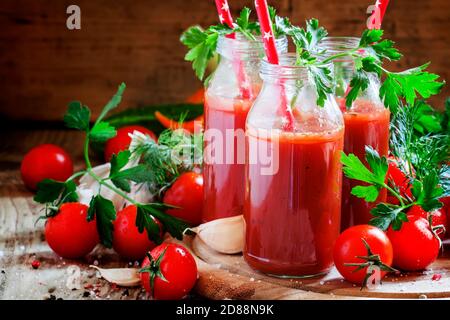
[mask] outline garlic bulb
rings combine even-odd
[[[139,285],[141,281],[139,274],[139,269],[135,268],[125,268],[105,269],[92,265],[90,267],[95,269],[100,272],[101,277],[108,281],[108,282],[116,284],[120,286],[127,287],[134,287]]]
[[[242,215],[233,217],[214,220],[200,225],[198,227],[191,229],[203,242],[211,248],[221,253],[232,254],[242,252],[244,243],[245,222]]]

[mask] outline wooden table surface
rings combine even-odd
[[[32,194],[23,186],[19,171],[21,159],[27,150],[40,143],[54,143],[60,145],[71,153],[79,168],[82,164],[82,156],[81,152],[82,136],[77,132],[58,129],[20,128],[10,124],[6,131],[4,126],[0,132],[1,143],[0,148],[0,299],[141,299],[147,297],[140,288],[126,289],[112,285],[101,279],[89,265],[94,264],[108,268],[134,266],[128,262],[121,260],[113,251],[104,249],[99,246],[83,260],[65,260],[56,256],[49,248],[43,236],[43,222],[35,223],[39,215],[40,206],[32,201]],[[244,262],[241,255],[220,255],[207,248],[186,243],[196,253],[199,272],[199,279],[191,299],[205,297],[213,299],[319,299],[392,298],[450,298],[450,263],[449,246],[446,247],[445,256],[442,257],[425,272],[388,277],[381,286],[371,291],[361,291],[356,287],[342,280],[335,270],[325,277],[300,281],[271,278],[251,270]],[[36,259],[42,263],[38,270],[34,270],[30,264]],[[435,274],[439,275],[442,279],[432,280]]]

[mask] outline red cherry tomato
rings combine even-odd
[[[351,263],[362,263],[367,262],[363,259],[357,257],[359,256],[368,256],[368,251],[364,244],[363,239],[367,242],[373,254],[378,254],[380,258],[381,263],[388,266],[392,266],[393,256],[393,249],[391,243],[385,233],[381,230],[373,226],[367,225],[357,225],[345,230],[338,238],[334,247],[334,260],[336,267],[341,275],[348,281],[357,284],[362,284],[367,274],[367,267],[356,272],[353,271],[358,267],[345,265]],[[382,271],[380,275],[384,277],[386,272]]]
[[[197,225],[201,223],[203,203],[203,175],[193,172],[186,172],[181,175],[166,192],[164,196],[163,203],[179,207],[181,209],[169,209],[165,211],[171,215],[179,218],[193,225]]]
[[[416,215],[426,219],[428,220],[430,215],[431,215],[432,227],[438,226],[442,226],[446,228],[447,224],[447,217],[443,209],[438,209],[431,212],[427,212],[417,205],[414,205],[408,212],[408,214]],[[446,229],[441,229],[437,231],[438,234],[441,239],[445,239]]]
[[[131,142],[131,137],[130,139],[129,134],[135,132],[133,131],[138,131],[149,136],[156,141],[156,135],[150,130],[144,127],[137,125],[133,125],[131,126],[126,126],[121,128],[117,130],[117,135],[107,141],[105,145],[104,156],[106,161],[110,161],[113,154],[117,154],[121,151],[127,150]]]
[[[92,251],[99,242],[99,237],[97,231],[96,220],[88,222],[87,217],[88,206],[80,203],[66,203],[61,206],[57,215],[48,219],[45,226],[45,237],[48,244],[53,251],[62,257],[70,259],[82,258]]]
[[[146,291],[152,294],[154,299],[163,300],[177,300],[181,299],[187,295],[195,285],[197,278],[197,266],[194,258],[186,248],[180,245],[174,244],[163,244],[151,250],[150,254],[153,260],[153,264],[147,256],[142,263],[142,269],[148,268],[154,270],[158,268],[166,280],[166,282],[157,275],[154,280],[154,285],[152,288],[150,281],[150,272],[141,272],[140,275],[142,284]],[[154,264],[162,254],[164,254],[159,265],[155,266]]]
[[[394,188],[395,187],[399,189],[401,195],[409,197],[412,197],[411,186],[410,180],[400,168],[399,165],[399,161],[402,161],[394,157],[390,156],[388,159],[388,173],[387,175],[390,182],[394,184]],[[393,196],[389,194],[387,202],[394,204],[399,204],[398,199]]]
[[[114,250],[122,257],[132,260],[140,260],[145,257],[146,253],[157,245],[154,242],[150,241],[146,231],[140,234],[136,225],[137,207],[133,205],[130,205],[117,213],[117,217],[114,222],[113,245]],[[162,229],[159,221],[156,222],[160,227]]]
[[[406,271],[415,271],[422,270],[426,268],[435,261],[439,253],[440,245],[439,241],[432,232],[428,221],[418,215],[407,214],[408,222],[403,223],[400,230],[396,231],[390,227],[386,233],[391,241],[394,251],[394,266]]]
[[[50,144],[42,144],[30,150],[23,159],[21,165],[21,171],[22,179],[25,185],[32,190],[36,190],[39,182],[45,179],[52,179],[58,181],[64,181],[73,174],[73,163],[68,153],[58,146]]]

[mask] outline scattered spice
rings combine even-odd
[[[439,281],[442,277],[442,275],[440,274],[433,274],[432,279],[432,281]]]
[[[37,269],[39,268],[41,264],[40,261],[36,260],[33,260],[31,264],[31,265],[33,269]]]

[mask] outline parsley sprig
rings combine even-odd
[[[154,179],[151,168],[147,162],[135,163],[136,156],[127,150],[113,156],[111,160],[111,167],[109,176],[104,178],[100,177],[94,172],[89,156],[89,148],[91,142],[103,143],[117,134],[116,129],[103,119],[108,113],[120,104],[125,87],[122,82],[115,94],[105,106],[92,126],[90,122],[91,112],[88,107],[79,102],[73,102],[69,104],[67,112],[64,117],[65,124],[70,128],[80,130],[85,133],[84,151],[85,169],[78,172],[64,182],[59,182],[47,179],[38,184],[38,190],[34,200],[45,205],[45,218],[56,215],[61,204],[67,202],[75,202],[79,200],[76,191],[76,179],[81,176],[87,174],[99,183],[101,187],[111,190],[137,207],[138,211],[136,222],[139,232],[147,231],[149,239],[157,243],[162,242],[159,228],[154,219],[158,219],[172,236],[181,239],[184,231],[188,226],[185,222],[168,215],[163,211],[168,207],[161,203],[140,203],[131,198],[128,194],[131,190],[131,182],[145,186],[152,183]],[[116,211],[111,200],[105,198],[100,193],[93,196],[90,201],[87,220],[90,221],[96,218],[97,228],[102,244],[108,248],[112,247],[113,235],[113,223],[116,218]]]
[[[365,185],[356,186],[352,189],[351,194],[368,202],[374,202],[378,197],[379,193],[383,188],[388,190],[392,195],[398,199],[399,205],[387,203],[380,203],[370,211],[374,217],[369,223],[385,231],[391,224],[394,230],[399,230],[403,222],[408,221],[406,213],[409,208],[415,205],[421,206],[425,211],[432,211],[443,206],[439,200],[444,194],[444,190],[441,185],[436,171],[430,171],[426,175],[411,177],[412,183],[412,198],[406,198],[399,192],[397,188],[390,186],[387,180],[388,164],[386,157],[380,157],[378,153],[370,146],[366,146],[366,156],[367,166],[355,155],[342,153],[341,161],[344,166],[343,169],[344,173],[348,178],[357,180],[365,183]]]
[[[438,82],[439,76],[426,71],[429,63],[400,72],[392,72],[383,67],[383,61],[397,61],[403,56],[394,46],[394,42],[387,39],[382,39],[383,30],[365,30],[362,35],[358,46],[330,56],[326,51],[318,49],[320,42],[327,36],[327,32],[323,27],[319,27],[318,19],[307,20],[305,29],[292,25],[287,18],[276,17],[276,26],[292,39],[296,47],[297,59],[297,64],[307,67],[310,75],[316,85],[317,95],[317,105],[323,106],[327,94],[331,93],[332,76],[328,64],[337,59],[348,58],[354,60],[355,72],[350,82],[350,90],[346,97],[346,106],[350,107],[362,91],[368,88],[371,76],[375,76],[381,79],[380,97],[386,106],[395,112],[403,100],[410,105],[414,104],[418,96],[424,99],[439,93],[445,82]]]
[[[250,20],[251,12],[250,8],[244,7],[232,28],[224,24],[213,25],[205,29],[199,26],[192,26],[182,33],[180,40],[189,50],[185,56],[185,60],[192,62],[192,66],[197,76],[200,80],[204,79],[206,69],[209,60],[213,57],[216,52],[219,36],[225,36],[234,33],[242,34],[247,38],[254,41],[256,36],[260,34],[259,22]],[[270,9],[271,16],[274,17],[276,11],[272,8]]]

